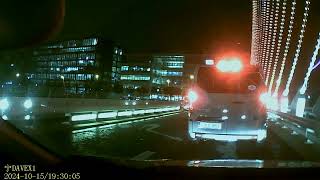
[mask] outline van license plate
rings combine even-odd
[[[221,129],[222,128],[222,124],[220,123],[209,123],[201,122],[200,121],[199,128],[208,129]]]

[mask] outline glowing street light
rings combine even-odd
[[[95,79],[99,80],[97,79],[99,79],[99,75],[97,73],[95,76]]]
[[[7,110],[9,107],[9,100],[8,102],[7,98],[0,100],[0,109],[3,111]]]
[[[168,79],[165,81],[168,83],[168,87],[171,81]]]
[[[20,77],[20,73],[16,73],[16,76],[17,78]]]
[[[30,100],[32,99],[28,99],[23,103],[25,104],[23,104],[26,109],[30,109],[33,105],[32,101]]]
[[[190,75],[190,79],[193,80],[194,79],[194,75]]]

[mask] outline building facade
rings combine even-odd
[[[121,83],[126,91],[130,93],[142,95],[146,94],[150,96],[151,98],[156,99],[160,98],[161,99],[166,98],[171,95],[180,95],[180,93],[183,81],[183,69],[185,60],[184,56],[180,55],[155,55],[147,56],[129,55],[126,62],[122,64],[121,69]]]
[[[123,50],[115,42],[97,38],[87,38],[83,39],[63,41],[48,44],[36,49],[33,52],[33,61],[35,64],[35,68],[34,72],[29,73],[28,76],[35,85],[37,87],[43,87],[48,88],[49,94],[55,93],[57,95],[61,94],[68,95],[83,95],[95,93],[102,94],[112,89],[116,83],[118,83],[120,79],[120,73],[121,67],[120,65],[123,54]]]
[[[149,57],[147,56],[139,56],[135,55],[137,56],[129,56],[126,60],[126,62],[122,63],[121,69],[121,73],[120,77],[121,83],[124,89],[138,89],[144,87],[142,88],[150,89],[151,87],[152,77],[152,73],[151,66],[152,68],[152,63]]]
[[[152,82],[155,86],[166,86],[177,87],[181,87],[182,83],[183,71],[185,61],[185,57],[180,55],[156,55],[152,57],[152,60],[153,72],[154,76]]]

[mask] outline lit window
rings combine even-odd
[[[93,45],[96,45],[98,41],[97,38],[94,38],[93,43]]]
[[[142,81],[147,81],[151,79],[150,76],[138,75],[121,75],[120,79],[123,80],[127,80]]]
[[[129,66],[122,66],[121,69],[121,71],[128,71],[129,70]]]

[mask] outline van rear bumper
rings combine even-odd
[[[204,133],[195,133],[191,131],[189,131],[189,138],[192,140],[211,139],[210,140],[233,142],[231,141],[246,140],[256,140],[257,142],[261,142],[265,140],[267,136],[267,130],[265,129],[261,129],[263,130],[259,130],[255,131],[258,133],[254,134],[250,134],[246,135],[242,134],[241,135],[237,134],[222,134]]]
[[[256,140],[258,139],[257,135],[238,135],[222,134],[210,134],[206,133],[206,134],[199,133],[195,133],[195,138],[198,139],[210,139],[218,141],[230,141],[247,140]]]

